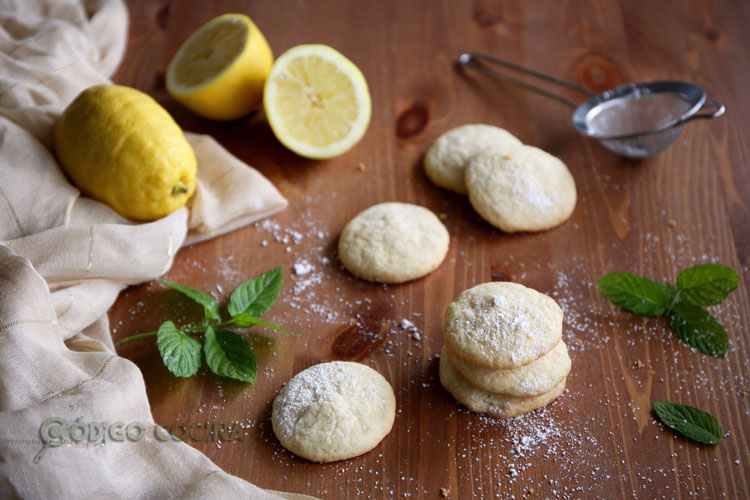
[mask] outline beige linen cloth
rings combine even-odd
[[[187,134],[198,159],[199,182],[189,206],[153,223],[133,224],[116,215],[108,207],[81,196],[60,171],[49,149],[51,128],[64,107],[85,87],[107,81],[123,55],[127,38],[127,10],[120,0],[0,0],[0,499],[169,498],[192,499],[271,498],[304,498],[297,495],[267,492],[222,471],[205,456],[182,441],[161,442],[148,430],[142,439],[103,443],[68,439],[66,445],[47,449],[37,464],[33,461],[43,446],[41,424],[50,417],[87,422],[138,422],[154,426],[142,376],[135,364],[115,355],[106,313],[123,287],[155,278],[170,268],[176,251],[183,245],[221,234],[283,209],[288,203],[265,177],[231,155],[210,137]]]

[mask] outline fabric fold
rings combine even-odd
[[[198,183],[189,205],[151,223],[134,223],[119,216],[107,206],[86,197],[71,185],[57,164],[50,140],[52,127],[66,105],[87,86],[108,82],[125,50],[128,28],[127,9],[121,0],[0,0],[0,498],[127,498],[242,499],[309,498],[299,495],[267,492],[221,470],[202,453],[183,442],[168,438],[154,424],[141,371],[131,362],[115,354],[106,313],[125,286],[150,280],[169,270],[180,247],[231,231],[285,208],[288,203],[271,182],[207,136],[186,133],[198,159]],[[122,440],[118,422],[131,430]]]

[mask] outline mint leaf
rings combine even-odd
[[[208,366],[217,375],[251,383],[255,381],[257,376],[257,364],[252,348],[242,336],[233,332],[221,330],[215,331],[209,327],[206,332],[204,350]]]
[[[160,326],[157,336],[157,344],[164,363],[171,373],[179,377],[189,377],[196,374],[201,364],[201,346],[200,342],[183,333],[170,321],[166,321]]]
[[[709,263],[688,268],[681,272],[677,279],[677,285],[681,297],[699,306],[707,306],[719,303],[725,299],[729,293],[738,287],[739,278],[737,274],[732,268],[718,264]]]
[[[157,280],[161,283],[169,287],[182,293],[197,303],[203,306],[206,319],[209,321],[219,321],[220,319],[218,302],[214,298],[200,290],[184,285],[178,283],[174,283],[163,280]]]
[[[683,405],[666,401],[656,401],[653,406],[655,411],[662,423],[667,426],[685,436],[695,441],[706,444],[718,444],[723,435],[723,430],[717,419],[708,413],[688,405]]]
[[[706,354],[715,355],[723,355],[728,351],[730,343],[724,327],[713,318],[708,312],[689,302],[679,301],[673,307],[669,314],[669,326],[683,342]]]
[[[290,335],[298,335],[284,328],[258,319],[246,313],[241,313],[231,318],[237,327],[242,328],[251,327],[249,326],[258,325],[263,326],[281,331]]]
[[[273,304],[276,300],[282,287],[283,281],[283,274],[281,266],[244,282],[238,286],[231,295],[228,310],[233,317],[242,313],[257,317],[266,312]]]
[[[604,296],[611,302],[619,307],[642,316],[657,317],[664,315],[669,309],[674,293],[672,287],[665,283],[652,281],[630,273],[622,272],[614,272],[606,275],[597,281],[597,285]]]
[[[258,325],[278,330],[293,335],[297,335],[281,327],[261,320],[257,317],[267,311],[277,299],[283,283],[283,274],[280,266],[243,283],[232,293],[228,307],[232,319],[222,322],[218,302],[209,295],[197,289],[185,285],[159,280],[164,285],[180,292],[204,307],[205,318],[202,324],[178,329],[172,321],[164,322],[157,331],[134,335],[116,342],[115,347],[132,340],[155,336],[164,363],[173,374],[180,377],[188,377],[196,374],[202,363],[201,349],[205,353],[207,364],[215,374],[247,382],[254,382],[257,377],[257,362],[251,346],[242,336],[234,332],[213,329],[231,325],[243,327]],[[187,335],[205,331],[204,344]]]

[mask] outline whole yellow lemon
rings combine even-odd
[[[61,167],[72,181],[83,193],[108,205],[123,217],[139,221],[151,221],[167,215],[185,204],[194,191],[197,166],[195,156],[181,129],[165,109],[149,96],[133,88],[114,85],[97,85],[84,90],[66,108],[54,128],[54,144]]]

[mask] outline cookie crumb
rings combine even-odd
[[[643,368],[645,366],[643,362],[639,359],[634,364],[636,368]]]
[[[673,219],[671,219],[668,221],[668,225],[671,229],[672,228],[676,227],[677,222]]]
[[[578,338],[575,339],[576,344],[580,346],[581,345],[583,345],[583,343],[582,339]]]
[[[358,170],[362,172],[366,170],[366,166],[363,162],[361,162],[356,165],[357,170]]]
[[[527,490],[527,492],[529,495],[533,495],[535,493],[535,489],[533,487],[529,487]]]
[[[449,488],[441,487],[440,490],[440,496],[443,497],[447,498],[449,496],[450,490]]]
[[[442,221],[444,221],[448,219],[448,214],[446,213],[440,213],[439,215],[438,213],[438,218]]]

